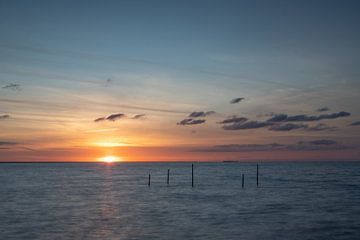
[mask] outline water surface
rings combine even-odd
[[[121,163],[117,164],[87,163],[0,163],[0,239],[360,239],[360,163],[353,162],[339,163],[260,163],[260,185],[256,188],[256,163],[195,163],[195,187],[191,188],[191,163]],[[245,188],[241,189],[241,174],[245,174]],[[167,169],[170,169],[170,185],[166,185]],[[151,186],[147,187],[148,173],[151,173]]]

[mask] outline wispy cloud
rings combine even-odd
[[[17,142],[5,141],[0,141],[0,146],[11,146],[19,144]]]
[[[318,112],[323,112],[331,110],[327,107],[322,107],[316,110]]]
[[[277,114],[271,118],[266,121],[270,122],[297,122],[314,121],[318,121],[326,119],[334,119],[343,117],[347,117],[351,115],[349,112],[341,111],[341,112],[329,114],[324,114],[317,116],[310,116],[303,114],[290,116],[286,114]]]
[[[142,119],[147,115],[143,114],[138,114],[134,116],[133,115],[132,119]]]
[[[100,117],[94,120],[94,122],[99,122],[107,120],[110,121],[116,121],[126,117],[126,115],[122,113],[115,113],[117,114],[112,114],[106,117]]]
[[[272,124],[268,122],[254,121],[250,121],[246,122],[236,122],[230,125],[225,125],[224,124],[223,129],[228,130],[240,130],[251,129],[262,128],[270,125]]]
[[[349,123],[349,126],[360,126],[360,121],[356,121],[354,123],[353,121],[350,125]]]
[[[191,118],[205,117],[211,115],[211,114],[215,114],[215,111],[208,111],[206,112],[202,111],[196,112],[197,111],[190,113],[188,117]]]
[[[298,143],[300,144],[304,144],[319,145],[326,145],[326,146],[330,145],[334,145],[338,144],[337,141],[325,139],[320,139],[322,140],[316,140],[304,142],[302,141]]]
[[[237,123],[242,123],[247,121],[248,119],[244,117],[239,117],[235,115],[233,116],[232,116],[220,122],[217,123],[222,124]]]
[[[307,127],[306,130],[311,131],[333,131],[337,130],[337,127],[329,126],[325,124],[321,123],[320,123],[316,125],[311,127]]]
[[[1,88],[6,89],[7,89],[15,91],[20,91],[21,89],[20,85],[18,84],[11,83],[11,84],[6,85]]]
[[[197,119],[188,118],[184,119],[176,124],[181,125],[193,125],[202,124],[206,122],[206,120],[204,119]]]
[[[126,118],[131,119],[140,119],[144,118],[145,114],[139,114],[135,115],[132,117],[128,117],[126,114],[122,113],[116,113],[105,117],[100,117],[95,119],[94,122],[111,121],[115,121]]]
[[[298,129],[303,129],[308,127],[308,125],[302,124],[298,124],[289,123],[285,124],[276,124],[269,127],[269,130],[274,131],[290,131]]]
[[[112,114],[107,117],[106,116],[106,120],[113,121],[115,121],[126,117],[126,115],[122,113],[115,113],[117,114]]]
[[[239,98],[235,98],[231,100],[230,99],[230,104],[235,104],[240,102],[244,100],[246,98],[242,97],[237,97]]]
[[[10,115],[6,114],[4,115],[0,115],[0,120],[6,119],[10,118]]]

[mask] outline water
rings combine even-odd
[[[256,165],[248,163],[195,163],[195,187],[191,189],[191,163],[123,163],[110,165],[99,163],[58,163],[0,164],[0,239],[328,239],[360,239],[360,163],[260,163],[260,186],[256,188]],[[166,184],[167,168],[171,169],[170,186]],[[245,189],[241,188],[241,173],[245,173]],[[148,175],[151,171],[151,187],[147,186]]]

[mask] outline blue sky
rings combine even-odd
[[[360,111],[358,107],[360,84],[359,78],[360,44],[358,1],[150,1],[0,1],[0,115],[10,115],[1,119],[0,127],[7,130],[0,133],[1,141],[36,149],[84,147],[95,141],[126,142],[133,146],[184,146],[199,147],[226,144],[265,144],[330,139],[353,148],[359,144],[359,127],[348,125],[359,120]],[[347,112],[351,115],[321,122],[334,130],[309,131],[304,128],[278,133],[263,128],[240,131],[226,131],[217,123],[234,115],[246,117],[250,121],[265,121],[270,115],[285,113],[291,115],[305,114],[310,116],[324,114],[315,111],[323,107],[330,108],[325,114]],[[128,115],[145,114],[147,118],[135,123],[128,118],[124,120],[125,128],[117,122],[94,124],[93,120],[99,117],[123,112]],[[215,111],[216,115],[206,116],[206,124],[195,124],[191,126],[180,126],[176,124],[193,111]],[[103,129],[114,129],[102,137],[106,140],[93,140],[97,137],[81,134],[76,138],[77,133]],[[243,101],[237,104],[229,104],[230,99],[243,96]],[[19,88],[5,87],[15,83]],[[298,127],[306,122],[297,122]]]

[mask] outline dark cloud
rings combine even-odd
[[[117,114],[112,114],[106,117],[100,117],[94,120],[94,122],[109,121],[116,121],[127,117],[126,114],[120,113],[115,113]],[[138,114],[128,119],[141,119],[145,117],[145,114]]]
[[[204,119],[198,119],[186,118],[188,119],[184,119],[176,124],[180,125],[193,125],[205,123],[207,121]]]
[[[203,112],[205,111],[195,112],[197,111],[190,113],[188,117],[191,118],[205,117],[207,116],[215,113],[215,111],[211,111]]]
[[[273,125],[269,127],[269,130],[274,131],[289,131],[299,129],[303,129],[308,127],[308,125],[302,124],[298,124],[288,123],[286,124],[279,124]]]
[[[275,124],[270,126],[269,129],[269,130],[274,131],[289,131],[299,129],[303,129],[309,131],[333,131],[337,129],[336,127],[332,127],[321,123],[314,126],[310,126],[306,124],[299,124],[287,123],[285,124]]]
[[[334,145],[339,144],[336,141],[332,140],[324,139],[320,139],[322,140],[317,140],[304,142],[302,141],[297,144],[304,144],[319,145],[326,145],[326,146],[330,145]]]
[[[331,110],[327,107],[323,107],[316,110],[318,112],[323,112]]]
[[[9,146],[16,145],[19,143],[15,142],[5,141],[0,141],[0,146]]]
[[[337,129],[337,127],[328,126],[328,125],[321,123],[314,126],[305,128],[307,129],[305,130],[312,131],[333,131]]]
[[[270,125],[271,123],[266,122],[254,121],[250,121],[246,122],[237,122],[229,125],[225,125],[224,124],[223,129],[228,130],[238,130],[253,129],[265,127]]]
[[[271,118],[266,121],[271,122],[295,122],[314,121],[319,121],[325,119],[334,119],[342,117],[347,117],[351,115],[349,112],[347,112],[341,111],[341,112],[329,114],[324,114],[317,116],[310,116],[302,114],[303,115],[297,115],[289,116],[286,114],[277,114]]]
[[[132,119],[143,119],[145,116],[145,114],[138,114],[134,116],[133,115]]]
[[[357,121],[353,122],[350,124],[348,125],[351,126],[359,126],[360,125],[360,121]]]
[[[0,120],[5,119],[11,118],[10,117],[10,115],[6,114],[4,115],[0,115]]]
[[[230,101],[231,104],[235,104],[240,102],[244,100],[246,98],[240,97],[239,98],[235,98]]]
[[[99,122],[107,120],[108,121],[115,121],[126,117],[126,115],[122,113],[115,113],[117,114],[112,114],[106,117],[100,117],[94,120],[94,122]]]
[[[126,115],[122,113],[118,113],[116,114],[112,114],[107,117],[106,116],[106,120],[113,121],[119,120],[120,119],[126,117]]]
[[[106,117],[102,117],[95,119],[94,122],[98,122],[106,120]]]
[[[21,89],[19,84],[16,84],[13,83],[6,85],[1,88],[6,89],[17,91],[20,91]]]
[[[288,116],[285,114],[277,114],[273,115],[270,119],[266,120],[269,122],[281,122],[286,120]]]
[[[233,116],[231,117],[230,117],[220,122],[217,123],[222,124],[237,123],[242,123],[247,121],[248,119],[244,117],[241,117]]]

